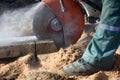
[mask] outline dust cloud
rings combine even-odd
[[[34,14],[39,7],[41,3],[36,3],[31,5],[30,5],[23,8],[21,8],[14,10],[9,10],[2,12],[4,13],[0,15],[0,38],[5,38],[14,37],[27,36],[34,35],[32,28],[32,25]]]

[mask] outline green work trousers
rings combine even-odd
[[[120,43],[120,0],[103,0],[103,7],[101,15],[101,20],[95,33],[92,40],[90,42],[87,47],[85,52],[82,57],[84,60],[96,66],[105,68],[110,67],[113,65],[114,61],[113,58],[114,60],[114,54],[118,47]]]

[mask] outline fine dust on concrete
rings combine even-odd
[[[26,36],[33,35],[32,24],[34,14],[38,8],[40,4],[41,3],[37,3],[30,5],[23,8],[16,9],[12,10],[7,10],[3,12],[0,16],[0,38],[16,37],[22,36]]]

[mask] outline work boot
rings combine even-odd
[[[67,74],[72,75],[84,75],[82,76],[87,75],[88,75],[92,74],[101,70],[111,70],[112,68],[111,67],[106,69],[107,68],[102,68],[94,66],[91,64],[87,62],[83,59],[78,59],[78,60],[74,62],[63,67],[62,71]]]

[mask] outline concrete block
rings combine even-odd
[[[16,57],[23,56],[29,53],[34,53],[35,52],[35,48],[34,41],[30,41],[28,42],[22,42],[18,43],[20,42],[10,44],[3,46],[5,45],[0,46],[0,58],[9,58]]]
[[[8,39],[7,41],[5,40],[1,41],[0,39],[0,59],[9,58],[17,57],[27,55],[25,54],[32,53],[36,55],[37,54],[42,54],[54,52],[59,50],[57,48],[53,41],[48,40],[44,41],[39,40],[31,38],[32,37],[18,37],[20,38]]]

